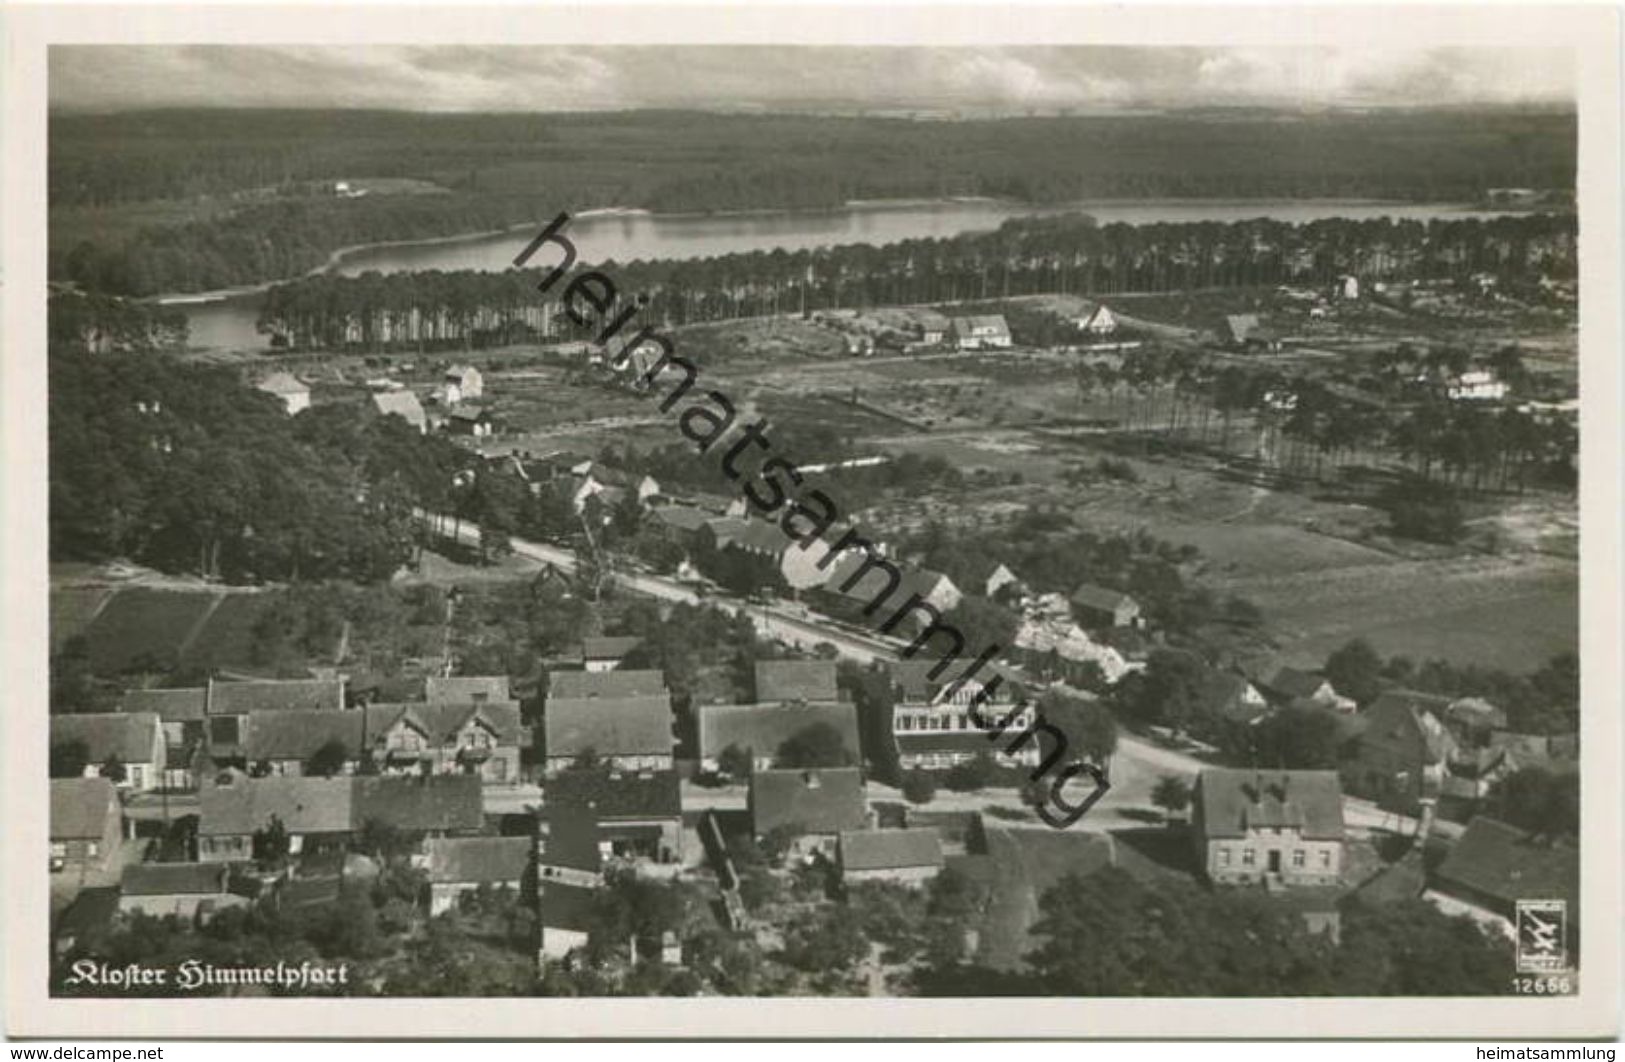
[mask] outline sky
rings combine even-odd
[[[1573,103],[1574,58],[1564,49],[1462,48],[1229,48],[1106,46],[1079,47],[909,48],[750,46],[367,46],[53,46],[50,63],[50,100],[55,109],[104,111],[177,106],[398,109],[428,111],[585,111],[657,107],[745,109],[1079,110],[1206,106],[1355,107]]]

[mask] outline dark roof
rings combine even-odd
[[[705,526],[707,522],[713,518],[711,514],[703,510],[684,505],[666,505],[654,507],[650,516],[669,527],[686,532],[696,532]]]
[[[446,705],[467,705],[482,700],[486,702],[509,702],[513,701],[508,675],[470,676],[428,677],[425,681],[425,701],[431,704]]]
[[[1247,694],[1251,685],[1244,676],[1231,672],[1209,669],[1204,675],[1198,692],[1208,710],[1221,715],[1230,721],[1243,724],[1251,723],[1270,712],[1269,705],[1247,700]]]
[[[228,868],[222,864],[200,863],[145,863],[126,866],[119,882],[121,894],[131,896],[223,894],[226,890]]]
[[[203,719],[205,712],[205,697],[203,688],[187,688],[183,689],[138,689],[125,691],[119,703],[120,711],[132,713],[149,712],[156,714],[164,722],[190,721]]]
[[[295,834],[347,832],[354,828],[355,820],[352,815],[355,778],[331,778],[275,776],[255,779],[238,775],[228,785],[207,784],[200,789],[200,816],[198,830],[201,835],[246,835],[266,827],[275,816],[288,831]]]
[[[211,714],[235,714],[274,710],[336,710],[344,708],[344,681],[335,679],[269,680],[213,683],[208,691],[207,711]]]
[[[672,713],[669,694],[663,693],[657,696],[568,698],[549,696],[545,710],[546,754],[549,758],[574,757],[590,750],[600,757],[642,755],[669,755],[673,750]]]
[[[248,761],[271,760],[306,760],[330,741],[338,741],[352,758],[360,754],[362,743],[363,713],[356,711],[318,711],[294,710],[255,713],[247,718],[242,739],[243,754]]]
[[[614,669],[600,672],[576,671],[559,671],[549,675],[549,702],[553,699],[626,698],[661,696],[667,694],[663,671],[649,669],[637,670]]]
[[[847,749],[856,758],[860,751],[856,709],[850,702],[743,705],[702,705],[697,707],[699,750],[702,758],[713,758],[731,745],[753,752],[755,757],[772,757],[786,740],[812,725],[822,723],[834,727],[840,734]]]
[[[522,878],[529,863],[534,842],[528,837],[515,837],[432,838],[427,842],[428,876],[430,883],[497,883],[518,881]]]
[[[813,702],[832,702],[838,700],[836,663],[830,660],[765,660],[755,662],[755,682],[757,701],[761,703],[799,700]]]
[[[146,763],[151,760],[160,732],[158,715],[149,712],[133,713],[116,712],[55,715],[50,717],[50,741],[52,745],[70,741],[82,741],[85,746],[90,764],[99,764],[116,755],[122,763]]]
[[[1123,592],[1090,584],[1082,584],[1074,591],[1070,599],[1073,604],[1098,610],[1114,612],[1119,607],[1126,604],[1137,607],[1137,603],[1133,597]]]
[[[1476,893],[1512,904],[1521,899],[1567,899],[1571,910],[1576,912],[1579,890],[1579,853],[1575,846],[1563,840],[1549,841],[1496,819],[1480,816],[1471,821],[1435,874],[1441,883],[1463,887]]]
[[[707,521],[707,526],[711,527],[718,548],[735,548],[754,553],[776,557],[780,555],[791,545],[792,541],[778,524],[765,521],[734,517],[721,517]]]
[[[343,882],[339,876],[318,878],[294,878],[284,881],[277,892],[277,902],[284,908],[300,908],[336,903],[343,893]]]
[[[121,816],[121,806],[115,786],[107,779],[99,777],[52,779],[50,785],[50,802],[49,835],[52,840],[99,839],[105,835],[108,818]]]
[[[1313,696],[1327,680],[1321,675],[1298,669],[1283,667],[1268,681],[1269,689],[1289,698],[1305,698]]]
[[[1408,732],[1416,737],[1431,762],[1442,762],[1453,750],[1455,744],[1441,722],[1442,714],[1449,703],[1447,698],[1401,689],[1385,691],[1360,714],[1365,726],[1362,735],[1364,739],[1388,741],[1402,737]]]
[[[839,840],[839,855],[842,868],[847,871],[898,869],[943,865],[944,859],[939,832],[933,828],[867,830],[841,833]]]
[[[556,881],[547,881],[542,884],[539,911],[541,924],[547,928],[566,929],[584,932],[592,926],[592,914],[596,901],[598,890]]]
[[[754,833],[762,835],[779,826],[793,825],[808,833],[831,833],[863,829],[868,825],[865,790],[861,771],[856,768],[769,770],[753,772],[749,795]]]
[[[635,636],[584,637],[582,643],[583,659],[588,660],[619,660],[642,644],[643,639]]]
[[[430,776],[376,776],[355,778],[353,821],[358,828],[370,820],[378,820],[408,831],[472,830],[484,824],[482,784],[478,776],[470,774],[446,774]]]
[[[682,814],[680,781],[676,770],[646,771],[621,771],[603,768],[590,769],[567,769],[547,781],[544,790],[544,806],[550,813],[555,809],[568,809],[589,812],[600,822],[620,818],[675,818]]]
[[[943,667],[936,679],[931,678],[931,672],[941,663],[940,659],[923,654],[915,658],[886,662],[885,666],[897,690],[899,704],[929,704],[946,688],[952,685],[972,662],[964,659],[952,659]],[[968,682],[984,686],[996,676],[1002,676],[1002,680],[996,688],[989,703],[996,704],[1013,701],[1019,693],[1020,685],[1015,676],[994,665],[985,664]]]
[[[546,835],[541,850],[540,861],[543,866],[571,868],[593,872],[602,870],[602,855],[600,847],[600,832],[596,815],[584,808],[555,805],[546,809],[545,822]]]
[[[1307,839],[1340,839],[1344,833],[1343,807],[1340,782],[1336,772],[1307,770],[1277,771],[1207,768],[1199,776],[1194,799],[1207,838],[1242,837],[1251,829],[1282,827],[1298,828]]]

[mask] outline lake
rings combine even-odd
[[[1444,217],[1492,217],[1500,213],[1447,204],[1344,200],[1109,200],[1042,207],[994,200],[856,203],[840,210],[719,215],[660,215],[644,213],[596,213],[573,218],[567,231],[583,261],[624,263],[637,259],[691,259],[758,250],[797,250],[854,243],[885,244],[909,239],[938,238],[994,229],[1009,218],[1079,211],[1094,215],[1101,224],[1210,221],[1229,222],[1260,217],[1297,223],[1335,217],[1366,219],[1382,217],[1422,220]],[[533,233],[529,229],[446,240],[360,248],[340,255],[329,271],[352,277],[367,272],[506,270]],[[208,302],[182,304],[191,321],[191,342],[197,347],[263,349],[266,339],[253,330],[261,295],[249,293]]]

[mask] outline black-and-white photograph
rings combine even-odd
[[[1617,882],[1594,914],[1580,905],[1582,855],[1620,840],[1582,829],[1580,486],[1580,66],[1574,49],[1536,43],[1370,45],[1328,37],[1305,44],[458,44],[57,43],[48,48],[46,378],[48,633],[49,866],[49,934],[38,963],[52,999],[363,997],[1294,998],[1575,996],[1585,983],[1593,927],[1618,944]]]

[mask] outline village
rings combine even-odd
[[[288,354],[246,379],[295,419],[337,406],[448,440],[465,456],[437,511],[416,512],[417,555],[376,602],[271,663],[251,650],[290,593],[274,585],[240,590],[108,567],[55,573],[52,644],[87,659],[99,701],[58,706],[50,717],[53,949],[62,963],[127,938],[144,918],[213,941],[301,925],[320,953],[365,959],[359,991],[386,992],[454,925],[491,980],[589,992],[917,994],[955,963],[1018,974],[1045,931],[1041,900],[1064,881],[1112,868],[1146,883],[1266,896],[1307,935],[1337,947],[1345,905],[1421,901],[1508,939],[1519,899],[1564,899],[1576,934],[1579,858],[1562,801],[1578,770],[1578,706],[1560,655],[1574,643],[1575,500],[1562,484],[1576,438],[1572,283],[1503,292],[1487,273],[1448,283],[1393,284],[1343,274],[1323,287],[1114,298],[1024,297],[953,307],[815,311],[679,331],[685,349],[798,445],[802,473],[846,505],[867,544],[824,569],[696,463],[649,397],[666,385],[644,351],[617,366],[580,340],[447,354]],[[1034,788],[1059,740],[1111,779],[1106,797],[1065,832],[1043,825]],[[968,717],[983,697],[1019,732],[1045,721],[1038,741],[997,740]],[[1458,441],[1407,440],[1409,419],[1446,412],[1466,425]],[[987,644],[1000,651],[980,680],[950,681]],[[360,944],[323,921],[330,910],[371,927]],[[1438,497],[1398,495],[1407,465]],[[1519,433],[1489,438],[1476,426],[1494,421]]]

